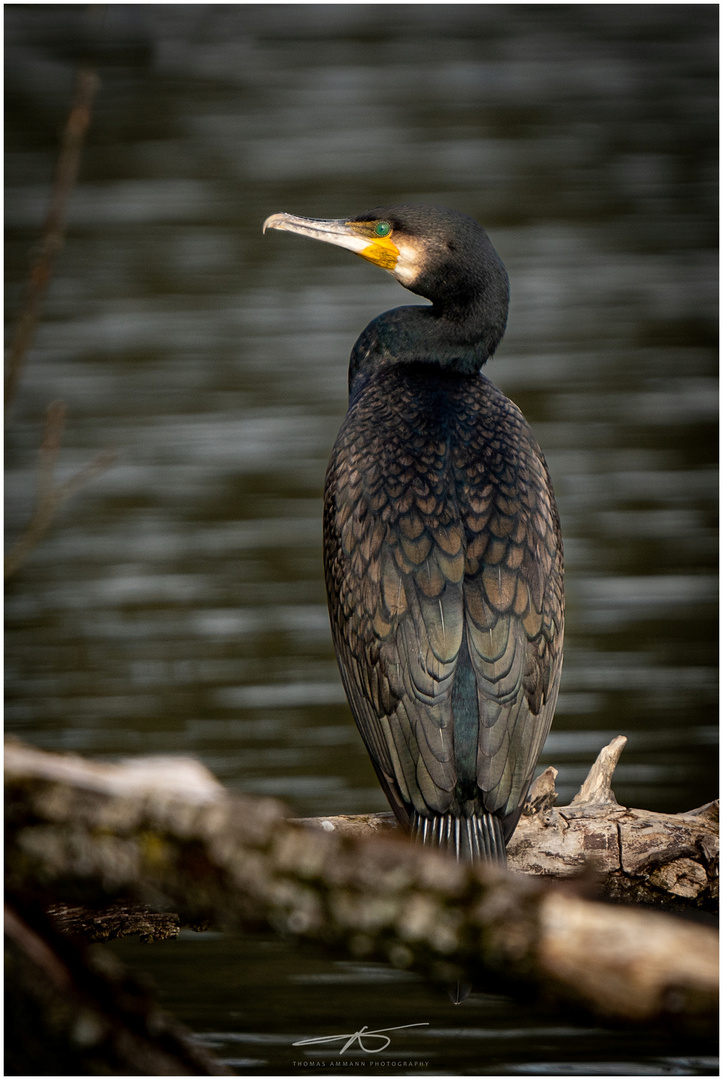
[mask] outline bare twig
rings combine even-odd
[[[67,206],[77,178],[83,141],[90,122],[93,100],[100,81],[95,71],[81,67],[77,73],[74,99],[65,125],[48,211],[43,229],[39,252],[31,271],[25,299],[7,359],[5,382],[5,410],[9,407],[15,395],[26,357],[34,336],[44,297],[51,278],[54,261],[64,242]],[[5,579],[15,572],[47,530],[58,507],[88,481],[111,465],[118,455],[113,451],[103,451],[65,482],[56,485],[55,473],[65,425],[66,405],[57,401],[48,405],[43,440],[40,448],[36,503],[33,515],[24,532],[5,559]]]
[[[94,70],[82,68],[77,71],[75,95],[64,132],[47,216],[45,222],[38,256],[31,270],[27,291],[7,360],[5,382],[5,407],[6,411],[14,398],[24,363],[33,338],[43,300],[51,277],[54,259],[63,246],[67,205],[77,177],[83,140],[90,121],[93,100],[100,80]]]
[[[65,424],[66,406],[62,401],[55,401],[47,407],[43,440],[39,452],[39,458],[36,505],[31,519],[24,532],[11,549],[5,560],[4,577],[8,578],[17,570],[48,529],[58,507],[69,498],[83,485],[110,466],[117,459],[117,451],[105,450],[67,480],[59,484],[55,484],[55,472]]]

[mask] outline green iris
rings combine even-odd
[[[383,221],[379,221],[375,226],[374,232],[376,236],[380,237],[384,237],[388,236],[391,231],[391,226],[389,222]]]

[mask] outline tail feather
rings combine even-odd
[[[484,811],[469,817],[461,817],[452,813],[423,816],[414,811],[411,822],[411,836],[424,845],[453,853],[458,861],[469,860],[476,862],[496,862],[506,866],[506,849],[503,823],[499,817]],[[454,987],[448,989],[449,996],[454,1004],[459,1004],[467,998],[472,990],[472,984],[459,979]]]
[[[506,864],[506,851],[503,824],[499,817],[484,811],[469,817],[461,817],[451,813],[423,816],[415,811],[412,816],[411,834],[414,839],[427,846],[434,847],[454,854],[458,861],[465,859],[478,862],[494,861]]]

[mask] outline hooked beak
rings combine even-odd
[[[269,229],[292,232],[348,249],[385,270],[393,271],[399,257],[399,250],[389,237],[376,237],[370,233],[370,223],[348,221],[344,219],[332,220],[306,218],[284,213],[276,213],[267,218],[263,225],[263,232]]]

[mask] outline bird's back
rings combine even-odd
[[[426,841],[472,856],[491,857],[502,854],[517,820],[554,712],[562,659],[563,612],[562,553],[557,513],[545,461],[520,411],[482,375],[463,375],[422,364],[400,364],[375,371],[356,387],[327,472],[324,520],[325,572],[334,644],[349,703],[396,818]]]

